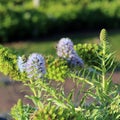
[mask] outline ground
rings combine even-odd
[[[16,103],[17,103],[17,101],[20,97],[24,102],[25,103],[30,103],[30,101],[23,97],[27,94],[30,94],[30,90],[26,87],[22,85],[22,83],[10,80],[9,78],[4,76],[1,74],[0,75],[0,114],[2,113],[6,113],[10,111],[11,107]]]

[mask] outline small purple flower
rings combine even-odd
[[[37,79],[43,77],[43,76],[46,72],[45,67],[45,62],[43,56],[37,53],[32,53],[34,54],[31,54],[28,58],[26,66],[26,73],[28,74],[28,78],[33,78]]]
[[[73,50],[73,45],[72,41],[68,38],[64,38],[60,39],[60,40],[57,45],[57,55],[60,57],[65,58],[69,58],[70,54],[73,53],[74,49]]]
[[[18,67],[20,71],[20,72],[24,72],[26,67],[26,63],[24,59],[24,57],[18,56],[18,60],[17,61]]]

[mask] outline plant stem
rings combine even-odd
[[[30,87],[30,88],[32,91],[35,97],[37,97],[37,93],[36,93],[35,89]],[[30,83],[33,84],[33,82],[30,78]]]
[[[43,108],[41,101],[40,100],[36,102],[35,100],[34,103],[38,108],[39,109]],[[31,89],[33,93],[36,98],[39,98],[38,94],[37,96],[37,91],[35,90],[38,90],[32,87],[34,86],[30,87],[30,89]],[[30,80],[30,84],[33,85],[33,82],[31,78]]]
[[[105,88],[106,90],[106,79],[105,81],[106,69],[105,63],[106,55],[106,41],[102,41],[102,44],[103,48],[101,49],[103,49],[102,53],[103,51],[102,64],[102,82],[103,92],[105,93],[106,92]]]

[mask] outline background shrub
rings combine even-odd
[[[120,26],[120,21],[119,23],[120,17],[120,4],[119,0],[84,0],[86,1],[78,0],[74,0],[76,1],[70,0],[64,0],[60,1],[56,0],[47,1],[49,0],[43,1],[42,0],[40,7],[35,9],[32,5],[32,1],[28,0],[24,2],[25,1],[19,0],[11,0],[7,2],[6,2],[2,0],[0,3],[0,39],[1,41],[10,40],[25,38],[36,38],[47,35],[55,33],[66,32],[70,32],[74,31],[83,30],[99,29],[103,27],[112,29],[115,28],[119,28]]]

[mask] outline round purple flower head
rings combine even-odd
[[[74,46],[72,42],[69,38],[64,38],[60,39],[60,40],[57,45],[57,54],[58,56],[66,59],[70,64],[75,66],[79,66],[83,67],[84,66],[84,62],[82,60],[77,54],[73,47]]]
[[[74,49],[73,48],[73,44],[71,40],[72,39],[67,38],[64,38],[60,39],[60,40],[57,45],[57,55],[60,57],[65,58],[69,58],[70,54],[73,53]]]
[[[23,57],[19,56],[18,55],[18,60],[17,61],[18,67],[20,71],[20,72],[24,72],[26,67],[26,62],[24,58],[24,55]]]
[[[28,58],[26,66],[26,73],[28,74],[28,78],[33,78],[37,79],[43,77],[43,76],[46,72],[45,67],[45,62],[43,56],[37,53],[32,53],[34,54],[31,54]]]

